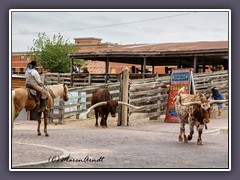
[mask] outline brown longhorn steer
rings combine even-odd
[[[227,100],[212,100],[211,97],[207,99],[206,96],[201,93],[195,94],[182,94],[185,88],[181,88],[178,92],[174,99],[175,109],[177,113],[179,118],[180,128],[179,141],[183,142],[187,142],[191,140],[194,133],[194,125],[195,125],[198,131],[198,138],[197,143],[198,145],[202,145],[202,138],[201,136],[205,125],[210,122],[210,109],[212,104],[217,103],[223,103],[229,101]],[[189,123],[189,127],[190,133],[186,138],[185,131],[185,124],[186,124]]]
[[[112,100],[112,97],[108,89],[100,88],[102,89],[98,89],[93,92],[91,100],[91,107],[87,110],[86,115],[92,110],[95,109],[95,114],[96,122],[95,126],[98,126],[98,116],[101,116],[101,120],[100,125],[103,127],[107,127],[107,119],[110,112],[112,117],[116,117],[116,110],[118,105],[124,105],[131,108],[137,109],[141,109],[143,107],[137,107],[124,102]]]

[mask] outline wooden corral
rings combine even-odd
[[[58,123],[63,123],[65,117],[66,118],[75,117],[76,119],[80,119],[82,113],[83,117],[86,111],[90,106],[92,93],[95,89],[102,88],[108,88],[113,97],[114,100],[122,100],[123,95],[121,85],[123,82],[121,81],[122,75],[120,74],[115,80],[120,82],[109,83],[91,83],[91,85],[87,85],[90,82],[85,82],[88,83],[82,86],[82,81],[90,76],[87,76],[82,78],[78,76],[77,80],[73,84],[75,85],[70,87],[71,74],[47,73],[44,76],[44,81],[45,85],[49,85],[61,83],[66,82],[69,86],[69,93],[74,94],[69,97],[69,102],[64,102],[60,100],[56,100],[54,105],[53,110],[50,116],[50,122],[53,122],[53,119],[58,119]],[[170,76],[158,77],[155,74],[153,78],[137,79],[142,77],[140,73],[139,76],[129,74],[128,103],[138,106],[146,106],[143,110],[134,111],[130,109],[127,111],[128,122],[132,120],[141,118],[158,119],[162,115],[166,113],[167,104],[168,100],[168,94],[169,88],[166,86],[170,84]],[[216,87],[223,94],[226,99],[228,99],[228,92],[229,94],[228,85],[229,79],[228,75],[228,71],[216,71],[218,72],[204,73],[194,73],[194,83],[196,92],[211,93],[211,88]],[[25,86],[25,77],[16,77],[12,76],[12,84],[13,88],[21,87]],[[119,109],[119,114],[118,125],[121,124],[122,115],[121,112],[121,106]],[[106,79],[103,78],[101,81],[106,82]],[[131,77],[135,77],[132,80]]]

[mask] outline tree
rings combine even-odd
[[[69,39],[65,40],[61,34],[59,32],[58,34],[53,36],[52,40],[44,33],[38,33],[38,38],[33,40],[33,45],[29,50],[29,55],[34,55],[36,61],[42,66],[43,70],[46,70],[52,72],[60,72],[58,73],[70,72],[71,63],[71,59],[68,57],[68,53],[70,53],[76,51],[75,47],[71,45],[70,44]]]

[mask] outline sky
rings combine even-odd
[[[55,34],[60,33],[64,38],[69,40],[71,44],[74,43],[74,38],[93,37],[102,39],[102,43],[108,42],[122,44],[137,44],[146,43],[150,44],[157,43],[187,42],[208,41],[224,41],[228,40],[229,18],[229,12],[226,10],[217,11],[203,10],[177,10],[155,10],[115,10],[82,10],[63,10],[59,11],[45,10],[23,10],[11,10],[10,17],[10,23],[11,27],[10,32],[10,40],[12,47],[12,52],[23,52],[28,51],[31,46],[33,46],[33,40],[37,38],[37,33],[46,33],[50,39]]]

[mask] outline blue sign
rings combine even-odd
[[[189,79],[189,72],[176,72],[178,73],[173,73],[172,76],[172,80],[173,82],[188,81]]]

